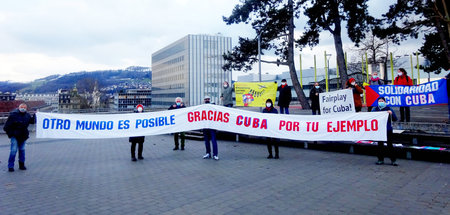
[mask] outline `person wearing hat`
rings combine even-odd
[[[210,159],[211,157],[211,146],[210,142],[212,143],[213,149],[213,154],[212,158],[215,160],[219,160],[218,153],[218,148],[216,138],[216,131],[213,129],[203,129],[204,139],[205,143],[206,153],[203,157],[203,159]],[[211,104],[211,99],[209,96],[205,96],[204,101],[205,104]]]
[[[278,105],[280,108],[280,113],[283,114],[289,114],[289,106],[292,99],[291,87],[287,85],[286,79],[282,79],[281,84],[277,89],[277,91],[279,91]]]
[[[141,160],[145,158],[142,156],[143,148],[143,144],[145,140],[145,137],[143,136],[138,136],[134,137],[129,137],[129,141],[131,144],[131,160],[134,162],[138,161],[137,160],[135,154],[136,145],[139,144],[138,149],[138,159],[140,159]],[[135,112],[138,113],[143,113],[144,109],[143,105],[140,104],[136,106],[136,108]]]
[[[397,118],[395,113],[391,108],[386,105],[386,101],[384,97],[379,97],[377,106],[372,109],[372,112],[385,111],[389,112],[389,116],[387,126],[387,148],[385,151],[384,142],[380,141],[378,143],[378,150],[377,154],[378,160],[375,164],[380,165],[384,164],[384,159],[385,155],[389,156],[391,160],[391,164],[394,166],[397,166],[395,154],[392,142],[393,129],[391,123],[391,121],[397,121]]]
[[[361,112],[362,108],[362,102],[361,95],[363,92],[362,88],[357,84],[355,79],[354,78],[350,78],[346,83],[347,90],[348,89],[352,89],[354,101],[355,109],[356,112]]]
[[[274,138],[268,138],[267,147],[269,155],[267,158],[268,159],[273,159],[271,158],[279,159],[279,154],[278,139]],[[263,110],[262,113],[278,114],[278,113],[277,109],[273,106],[273,102],[271,99],[267,99],[266,102],[266,106]],[[273,157],[272,150],[272,145],[274,146],[275,152],[275,157]]]
[[[181,150],[184,150],[185,146],[185,134],[184,132],[180,132],[178,133],[174,133],[174,138],[175,148],[174,146],[173,150],[178,150],[179,148],[179,138],[181,142]],[[183,108],[187,107],[185,106],[181,97],[177,97],[175,100],[175,104],[171,105],[168,109],[169,110]]]

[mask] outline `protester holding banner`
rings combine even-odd
[[[232,97],[233,87],[229,85],[230,84],[226,81],[224,81],[222,91],[222,93],[220,97],[223,103],[223,106],[228,107],[233,107],[233,102]]]
[[[278,139],[274,138],[268,138],[267,147],[269,155],[267,158],[268,159],[273,159],[271,158],[279,159],[279,154]],[[264,113],[278,114],[278,112],[275,107],[274,109],[273,102],[271,99],[267,99],[266,102],[266,106],[263,110],[263,114]],[[273,157],[272,150],[272,145],[274,146],[275,152],[275,157]]]
[[[407,74],[406,70],[403,68],[399,68],[398,71],[398,75],[394,80],[394,85],[402,85],[411,86],[413,85],[413,81],[412,80]],[[410,107],[408,106],[401,106],[400,109],[400,121],[403,122],[405,121],[408,122],[410,121]]]
[[[184,132],[180,132],[178,133],[174,133],[174,138],[175,146],[173,150],[178,150],[179,148],[179,138],[181,142],[181,150],[184,150],[185,144],[185,134]],[[175,100],[175,104],[171,105],[169,108],[169,110],[176,109],[184,108],[186,107],[183,102],[181,97],[177,97]]]
[[[289,114],[289,106],[292,99],[291,87],[287,85],[286,79],[282,79],[281,84],[278,88],[277,90],[279,91],[278,105],[280,108],[280,113],[283,114]]]
[[[378,77],[378,73],[377,72],[373,72],[368,84],[372,86],[377,85],[383,85],[383,80],[380,79],[380,77]],[[369,105],[367,105],[368,112],[372,112],[371,111],[373,107]]]
[[[395,113],[391,108],[386,105],[386,101],[384,97],[380,97],[378,100],[378,106],[374,108],[373,108],[372,112],[383,111],[387,111],[389,114],[389,116],[387,124],[387,149],[384,148],[384,142],[380,141],[378,143],[378,150],[377,154],[378,160],[375,164],[380,165],[384,164],[384,159],[385,155],[389,156],[391,160],[391,164],[394,166],[397,166],[395,154],[392,142],[393,129],[391,123],[391,121],[397,121],[397,118]]]
[[[139,144],[138,149],[138,159],[140,159],[141,160],[145,158],[142,156],[143,150],[143,144],[145,140],[145,137],[143,136],[138,136],[134,137],[130,137],[129,140],[129,141],[131,144],[131,160],[134,162],[138,161],[137,160],[135,154],[136,144]],[[137,105],[135,112],[137,113],[141,113],[145,110],[144,109],[143,105],[139,104],[140,105]]]
[[[28,128],[29,124],[35,124],[36,120],[35,115],[31,116],[27,111],[27,105],[22,102],[17,109],[11,112],[3,128],[6,133],[11,140],[10,156],[8,162],[8,172],[14,172],[14,167],[15,157],[18,150],[19,152],[19,170],[26,170],[25,163],[25,149],[26,141],[29,137],[29,133]]]
[[[219,160],[218,153],[218,148],[216,138],[216,131],[213,129],[203,129],[204,139],[205,143],[206,153],[203,157],[203,159],[207,159],[211,158],[211,151],[210,142],[212,143],[213,149],[213,159],[215,160]],[[211,100],[209,96],[205,96],[204,101],[205,104],[210,104],[210,100]]]
[[[354,101],[355,107],[355,111],[357,112],[361,112],[362,106],[362,102],[361,95],[363,92],[362,88],[357,84],[355,79],[354,78],[350,78],[346,83],[347,90],[348,89],[352,89]]]
[[[315,82],[314,86],[310,91],[309,97],[311,101],[311,104],[312,114],[315,115],[317,114],[320,115],[320,106],[319,93],[322,93],[323,91],[318,82]]]

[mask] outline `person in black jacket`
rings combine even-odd
[[[143,136],[138,136],[134,137],[129,137],[129,141],[131,144],[131,160],[135,162],[136,161],[137,161],[135,154],[136,144],[139,144],[138,149],[138,159],[140,159],[141,160],[145,158],[142,156],[143,150],[143,144],[145,140],[145,137]],[[135,112],[140,113],[142,113],[144,110],[143,105],[141,105],[139,104],[136,108]]]
[[[310,94],[309,97],[311,101],[311,107],[313,116],[314,115],[316,115],[316,112],[319,116],[320,114],[320,108],[319,97],[319,93],[322,93],[323,91],[318,82],[317,81],[314,85],[314,87],[310,90]]]
[[[268,138],[267,147],[269,155],[267,158],[268,159],[273,159],[271,158],[279,159],[279,152],[278,143],[278,139],[272,138]],[[267,99],[266,102],[266,107],[262,110],[263,113],[278,114],[278,113],[277,109],[273,107],[273,103],[271,99]],[[272,150],[272,145],[274,146],[275,152],[275,157],[273,157]]]
[[[393,129],[391,123],[391,121],[397,121],[397,118],[395,113],[391,108],[386,106],[386,102],[384,97],[380,97],[379,99],[378,97],[378,106],[373,108],[371,112],[384,111],[388,111],[389,115],[387,126],[387,151],[385,151],[384,144],[384,142],[380,141],[378,143],[378,152],[377,154],[378,160],[375,164],[380,165],[384,164],[384,160],[385,154],[388,154],[391,160],[391,164],[394,166],[397,166],[395,154],[392,142]]]
[[[29,133],[28,128],[29,124],[35,124],[36,120],[35,113],[32,117],[27,111],[27,105],[22,102],[17,109],[11,112],[3,128],[6,133],[11,140],[11,149],[8,164],[8,168],[9,172],[14,172],[14,165],[16,154],[19,149],[19,170],[26,170],[25,163],[25,149],[26,141],[29,137]]]
[[[291,87],[287,85],[286,79],[282,79],[281,83],[281,87],[280,85],[277,90],[279,91],[278,105],[280,108],[280,113],[282,114],[287,113],[285,114],[289,114],[289,106],[292,99]]]
[[[174,146],[173,150],[178,150],[179,148],[179,138],[181,141],[181,150],[184,150],[185,146],[185,134],[184,132],[180,132],[178,133],[174,133],[174,137],[175,147]],[[181,97],[177,97],[175,100],[175,104],[171,105],[168,109],[169,110],[183,108],[187,107],[185,106]]]

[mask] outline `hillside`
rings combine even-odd
[[[134,66],[125,69],[115,70],[86,71],[71,73],[64,75],[53,75],[27,83],[4,82],[0,82],[0,91],[3,92],[32,93],[54,93],[59,89],[69,89],[76,85],[79,90],[82,91],[86,90],[91,91],[96,80],[100,89],[100,90],[109,93],[111,93],[118,89],[142,87],[150,87],[151,79],[151,73],[150,68]]]

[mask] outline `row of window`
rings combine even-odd
[[[152,97],[157,98],[174,98],[179,97],[183,98],[185,97],[185,93],[184,92],[182,93],[170,93],[160,94],[156,94]]]
[[[153,85],[156,86],[160,86],[162,84],[167,83],[171,83],[182,80],[185,80],[185,75],[183,74],[179,74],[171,76],[167,77],[163,77],[159,78],[153,80]]]

